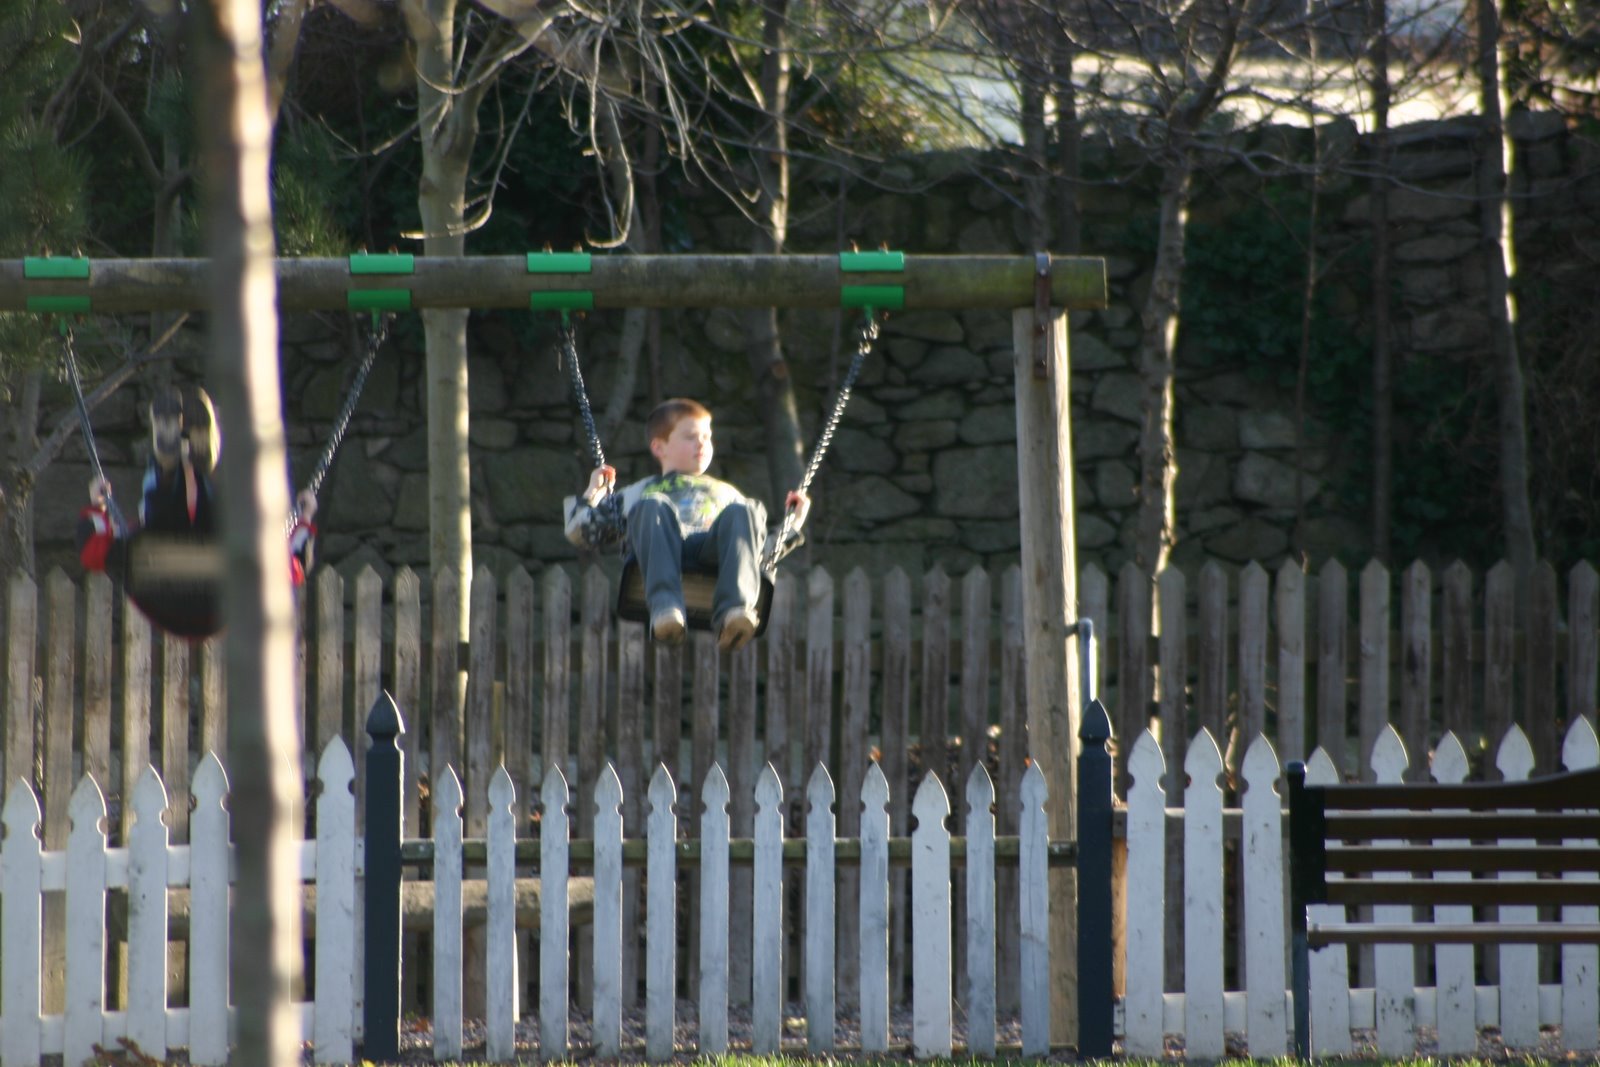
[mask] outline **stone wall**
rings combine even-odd
[[[1010,313],[895,314],[865,370],[819,480],[811,528],[812,560],[838,569],[1003,566],[1019,557]],[[1292,551],[1297,497],[1305,502],[1300,548],[1314,565],[1331,555],[1365,558],[1365,518],[1339,490],[1364,474],[1366,442],[1341,431],[1312,405],[1297,452],[1292,390],[1237,366],[1179,358],[1179,562],[1208,558],[1275,565]],[[524,314],[473,315],[471,381],[475,560],[498,571],[577,558],[560,529],[560,499],[581,485],[587,465],[550,323]],[[1128,558],[1135,515],[1138,303],[1150,283],[1145,256],[1119,237],[1152,209],[1153,199],[1137,181],[1093,183],[1085,189],[1085,249],[1107,257],[1110,306],[1074,317],[1071,356],[1079,561],[1115,568]],[[1401,182],[1391,207],[1397,292],[1396,356],[1480,362],[1487,357],[1480,250],[1470,189],[1475,123],[1454,121],[1407,129],[1396,138]],[[345,569],[427,565],[427,471],[420,327],[404,320],[377,365],[323,495],[321,558]],[[897,180],[935,183],[919,195],[853,194],[843,223],[850,237],[915,253],[1021,253],[1028,247],[1017,189],[976,177],[960,155],[936,155],[895,163]],[[776,505],[783,492],[768,485],[737,317],[718,311],[662,313],[662,392],[703,397],[716,413],[717,472]],[[1519,127],[1531,195],[1521,210],[1524,271],[1570,272],[1596,240],[1600,195],[1594,145],[1569,134],[1559,120],[1536,117]],[[284,326],[285,405],[297,482],[302,482],[334,415],[360,350],[355,329],[337,316],[295,315]],[[848,363],[855,322],[831,314],[785,313],[785,339],[808,436],[822,420],[826,386]],[[47,473],[38,529],[45,562],[62,559],[87,468],[70,454]],[[127,390],[95,417],[114,480],[130,501],[145,447]],[[683,191],[684,251],[740,250],[746,231],[707,192]],[[616,313],[596,313],[579,325],[584,367],[597,408],[606,405],[615,377]],[[1259,180],[1225,172],[1205,178],[1196,197],[1195,216],[1225,223],[1232,212],[1258,211]],[[1326,188],[1324,242],[1348,246],[1366,227],[1365,185],[1335,178]],[[648,373],[642,368],[624,426],[605,443],[624,480],[650,470],[639,424],[648,407]],[[833,250],[838,218],[825,212],[795,229],[794,250]],[[1361,279],[1335,277],[1351,331],[1360,337]]]

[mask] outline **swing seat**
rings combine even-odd
[[[130,600],[156,627],[187,640],[204,640],[222,630],[221,587],[224,571],[223,552],[212,536],[191,536],[141,529],[118,542],[124,591]]]
[[[688,629],[711,632],[714,626],[713,607],[717,575],[715,569],[708,570],[696,568],[683,570],[682,587]],[[642,569],[631,555],[625,562],[620,582],[615,612],[618,618],[647,625],[649,621],[649,609],[646,601]],[[763,569],[756,609],[759,620],[754,635],[759,638],[767,627],[774,588],[770,573]]]

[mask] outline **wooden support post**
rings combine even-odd
[[[1048,307],[1043,339],[1049,342],[1041,378],[1036,371],[1035,310],[1031,307],[1014,310],[1013,323],[1025,656],[1027,667],[1026,688],[1030,757],[1041,766],[1048,784],[1047,818],[1051,840],[1075,838],[1075,761],[1081,706],[1077,661],[1074,644],[1077,607],[1067,317],[1063,310]],[[1078,984],[1076,938],[1076,873],[1069,869],[1052,869],[1050,877],[1050,941],[1052,1042],[1078,1044]]]

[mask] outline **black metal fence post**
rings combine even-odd
[[[369,712],[366,730],[372,741],[367,756],[365,807],[365,873],[364,1032],[363,1059],[371,1061],[393,1061],[399,1059],[401,946],[401,866],[403,754],[396,741],[405,732],[400,713],[389,693],[382,692]]]
[[[1086,706],[1080,729],[1081,748],[1078,763],[1078,912],[1079,1058],[1110,1058],[1113,1048],[1112,867],[1113,824],[1112,761],[1106,746],[1112,735],[1110,717],[1097,699]]]

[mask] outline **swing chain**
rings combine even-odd
[[[378,352],[386,340],[394,314],[374,312],[372,322],[365,352],[327,441],[306,487],[314,499],[320,495],[320,489],[330,469]]]
[[[879,323],[873,308],[866,308],[856,349],[804,474],[796,490],[803,495],[807,493],[828,449],[861,370],[879,335]],[[770,573],[782,559],[800,545],[801,538],[793,510],[786,509],[781,527],[776,537],[768,545],[761,567]]]
[[[105,476],[82,387],[76,359],[74,337],[70,325],[63,319],[60,324],[60,330],[63,340],[63,361],[73,395],[80,423],[80,428],[97,481],[110,486]],[[107,492],[107,511],[114,531],[119,537],[126,529],[126,524],[114,496]]]
[[[567,313],[563,310],[558,359],[566,365],[571,389],[579,408],[587,446],[595,469],[606,466],[605,458],[579,362],[573,326]],[[613,491],[589,508],[584,528],[585,543],[597,550],[622,546],[625,540],[626,524],[622,511],[622,494]]]

